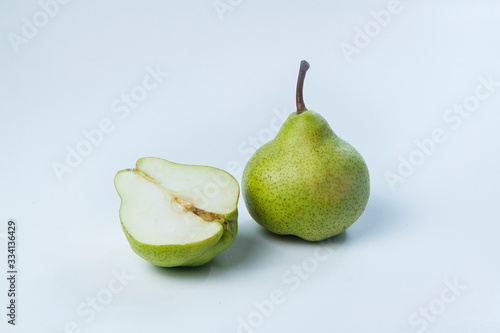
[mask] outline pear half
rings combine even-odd
[[[231,175],[219,169],[211,167],[177,164],[159,158],[148,157],[137,160],[136,169],[128,169],[117,172],[114,181],[115,187],[121,199],[119,214],[122,228],[134,252],[144,259],[153,264],[164,267],[183,266],[198,266],[208,262],[231,245],[237,235],[237,206],[239,195],[239,185]]]

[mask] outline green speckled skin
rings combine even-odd
[[[337,137],[324,118],[314,111],[308,110],[301,114],[293,113],[286,120],[275,139],[262,146],[251,158],[245,168],[242,180],[242,189],[245,202],[250,214],[256,222],[273,233],[280,234],[295,235],[309,241],[319,241],[341,233],[353,224],[363,212],[368,201],[370,189],[368,169],[361,155],[348,143]]]
[[[200,266],[210,261],[232,244],[237,234],[237,221],[238,213],[237,210],[232,213],[225,216],[226,224],[222,224],[224,228],[217,234],[211,238],[201,242],[183,245],[151,245],[138,242],[130,235],[121,222],[122,228],[131,247],[135,253],[147,261],[155,265],[163,267],[188,266]]]

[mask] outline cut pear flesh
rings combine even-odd
[[[122,200],[120,211],[120,218],[125,229],[138,242],[151,245],[181,245],[197,243],[211,238],[217,235],[222,236],[225,222],[224,215],[233,212],[236,208],[239,192],[239,188],[234,178],[218,169],[207,167],[182,165],[155,158],[145,158],[138,161],[135,169],[124,170],[118,173],[115,178],[115,186]]]

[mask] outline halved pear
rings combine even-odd
[[[136,168],[119,171],[114,178],[115,187],[121,199],[121,204],[119,212],[122,228],[132,248],[139,256],[153,264],[164,267],[183,266],[198,266],[208,262],[231,245],[237,235],[237,206],[239,195],[239,186],[236,180],[227,172],[212,167],[177,164],[158,158],[148,157],[139,159],[136,164]]]

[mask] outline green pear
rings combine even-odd
[[[294,235],[309,241],[319,241],[341,233],[351,226],[362,214],[368,202],[370,189],[368,168],[361,155],[349,144],[336,135],[323,117],[316,112],[305,107],[302,95],[304,78],[310,64],[302,60],[297,85],[297,112],[292,113],[284,123],[274,140],[267,143],[255,152],[245,167],[242,179],[242,191],[247,208],[253,219],[263,227],[276,234]]]
[[[183,266],[198,266],[208,262],[231,245],[237,235],[237,205],[239,194],[239,186],[236,180],[226,172],[212,167],[177,164],[158,158],[149,157],[139,159],[136,164],[136,168],[119,171],[114,178],[115,187],[121,199],[119,214],[122,228],[134,252],[152,264],[164,267]]]

